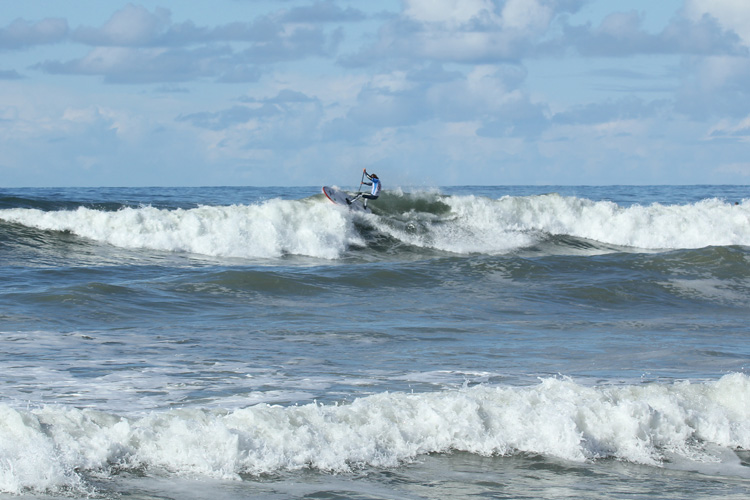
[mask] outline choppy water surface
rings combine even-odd
[[[662,186],[654,187],[460,187],[429,190],[391,189],[373,204],[374,214],[358,214],[332,204],[315,188],[0,189],[0,493],[31,497],[328,498],[703,498],[746,498],[750,492],[750,313],[750,198],[746,187]]]

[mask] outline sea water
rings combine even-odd
[[[613,498],[746,498],[750,497],[750,191],[742,186],[505,187],[388,188],[366,215],[332,204],[315,188],[0,189],[0,498],[310,498],[322,499]]]

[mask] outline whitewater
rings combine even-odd
[[[554,194],[527,197],[503,196],[499,200],[471,196],[442,196],[436,193],[405,194],[400,192],[384,198],[386,206],[375,215],[351,213],[343,208],[333,209],[316,196],[300,200],[271,199],[258,204],[168,209],[151,207],[124,207],[114,211],[104,211],[82,206],[74,210],[47,211],[27,208],[4,209],[0,214],[2,220],[44,230],[65,232],[118,247],[192,253],[216,257],[269,258],[296,255],[328,259],[340,259],[352,246],[366,246],[356,224],[371,225],[377,231],[406,245],[461,254],[501,254],[532,246],[554,236],[566,236],[595,241],[601,246],[628,247],[637,250],[661,250],[750,244],[750,207],[713,198],[682,206],[654,204],[623,207],[609,201],[596,201]],[[428,204],[427,213],[412,209],[398,213],[399,208]]]
[[[750,190],[744,186],[469,187],[391,188],[372,204],[373,214],[357,213],[331,203],[315,188],[126,188],[0,189],[0,466],[0,498],[413,498],[747,498],[750,492]]]

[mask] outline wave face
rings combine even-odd
[[[750,205],[744,203],[736,205],[714,198],[681,205],[660,204],[621,206],[616,203],[555,194],[532,196],[506,196],[496,199],[470,195],[446,195],[428,192],[414,193],[391,192],[374,203],[374,215],[357,214],[331,204],[320,195],[297,200],[272,199],[255,203],[187,208],[163,208],[151,206],[98,207],[82,206],[73,209],[51,210],[21,207],[0,209],[0,220],[38,230],[64,233],[120,248],[198,254],[212,257],[269,259],[296,256],[335,260],[365,249],[381,257],[430,252],[497,255],[526,250],[560,253],[578,252],[603,253],[618,251],[653,251],[701,248],[711,246],[750,245]]]
[[[393,467],[426,454],[462,451],[485,456],[536,454],[576,462],[613,458],[639,464],[674,466],[720,463],[725,472],[735,469],[747,476],[732,449],[750,449],[750,376],[732,373],[714,382],[585,387],[566,379],[549,378],[532,387],[474,387],[423,394],[383,393],[354,400],[351,404],[310,404],[289,407],[260,405],[230,411],[186,409],[129,417],[90,410],[50,406],[25,411],[0,405],[0,491],[14,493],[28,489],[49,491],[58,488],[78,488],[84,483],[79,474],[86,471],[114,474],[127,470],[149,470],[181,475],[226,479],[304,469],[341,473],[364,467]]]

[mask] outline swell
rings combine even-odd
[[[590,318],[616,320],[636,308],[642,317],[683,317],[684,310],[698,316],[692,320],[707,326],[711,318],[740,321],[750,304],[750,251],[745,247],[712,247],[656,253],[612,253],[583,257],[573,254],[548,255],[530,251],[515,255],[445,256],[350,265],[248,265],[243,260],[230,265],[170,263],[161,258],[129,262],[126,255],[109,255],[109,266],[30,266],[4,267],[0,303],[9,311],[23,312],[39,326],[51,322],[74,328],[102,318],[128,325],[179,323],[186,313],[199,310],[203,316],[247,318],[273,316],[279,305],[303,301],[309,308],[318,303],[324,312],[327,303],[340,305],[343,297],[360,297],[364,294],[388,301],[393,297],[409,296],[436,304],[452,304],[456,297],[481,297],[489,310],[476,313],[493,315],[500,311],[517,320],[533,313],[548,319],[552,311],[573,311],[577,322]],[[29,322],[28,318],[6,318],[6,324]],[[94,252],[88,264],[101,258],[101,252]],[[40,305],[46,314],[37,315]],[[82,256],[77,262],[87,264]]]

